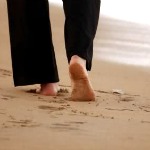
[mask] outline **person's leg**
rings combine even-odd
[[[41,93],[47,95],[54,95],[57,84],[56,84],[59,80],[57,68],[52,40],[50,20],[49,17],[49,7],[48,0],[7,0],[8,12],[9,21],[10,37],[11,46],[12,62],[14,82],[15,86],[18,86],[34,84],[41,84]]]
[[[100,0],[63,0],[63,3],[66,20],[65,23],[65,39],[66,49],[68,61],[70,65],[69,68],[72,84],[73,91],[72,92],[72,99],[75,100],[84,100],[86,101],[95,99],[95,96],[94,91],[91,85],[89,80],[87,71],[92,69],[91,68],[93,52],[93,42],[96,32],[98,23],[100,7]]]
[[[87,70],[91,70],[92,59],[93,53],[93,40],[95,36],[97,28],[99,18],[100,4],[101,1],[99,0],[63,0],[63,3],[66,20],[65,21],[65,40],[67,55],[69,63],[73,55],[77,55],[86,60],[86,66]]]

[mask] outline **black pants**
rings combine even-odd
[[[52,37],[50,21],[49,16],[49,5],[48,0],[7,0],[9,21],[10,37],[11,46],[12,62],[14,82],[15,86],[27,85],[34,84],[39,84],[53,82],[58,82],[59,80],[56,62],[55,57],[54,49],[52,41]],[[85,59],[87,63],[86,62],[87,71],[91,69],[92,58],[93,52],[93,40],[96,32],[99,16],[100,4],[100,0],[63,0],[63,3],[66,20],[65,21],[65,41],[68,63],[73,55],[77,55]]]

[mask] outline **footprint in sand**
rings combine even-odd
[[[31,120],[20,120],[18,121],[13,119],[13,120],[8,121],[8,124],[9,122],[12,126],[19,127],[38,127],[41,125],[36,123]]]
[[[7,77],[5,76],[9,77],[12,76],[12,72],[8,70],[2,69],[0,69],[0,77]]]
[[[53,112],[54,111],[60,111],[65,109],[65,107],[56,107],[44,105],[42,105],[37,108],[44,110],[49,110]]]
[[[60,131],[75,131],[82,130],[77,126],[75,126],[69,123],[53,123],[50,128],[53,129]]]
[[[2,95],[1,99],[4,100],[11,100],[17,98],[17,97],[10,95]]]

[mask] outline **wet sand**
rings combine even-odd
[[[64,18],[62,8],[51,6],[51,16],[53,31],[53,37],[60,76],[61,82],[60,80],[61,91],[57,97],[48,97],[35,94],[34,89],[38,87],[38,85],[14,88],[13,85],[10,56],[10,47],[9,42],[7,17],[5,1],[0,1],[0,9],[2,13],[0,13],[0,98],[0,150],[42,150],[40,149],[51,150],[107,150],[150,150],[150,144],[150,88],[150,74],[149,67],[141,67],[130,65],[121,64],[104,60],[100,57],[96,57],[103,53],[103,49],[108,49],[112,53],[116,50],[120,51],[120,47],[115,43],[122,41],[123,45],[123,51],[133,49],[132,44],[140,42],[139,50],[145,50],[145,43],[143,42],[146,37],[144,33],[146,28],[147,38],[150,31],[150,27],[121,21],[101,16],[100,23],[96,37],[95,44],[95,48],[93,64],[93,68],[90,73],[90,77],[96,93],[96,102],[74,102],[70,101],[70,82],[68,72],[68,67],[65,53],[65,49],[63,37],[63,30]]]

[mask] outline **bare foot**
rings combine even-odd
[[[86,61],[78,56],[76,55],[74,55],[71,59],[69,69],[70,75],[72,86],[72,88],[71,99],[75,101],[94,101],[95,99],[95,94],[91,84],[89,80],[87,71],[85,65],[86,67]]]
[[[59,88],[58,84],[56,83],[47,83],[45,84],[41,84],[40,94],[47,96],[56,96],[58,92]]]

